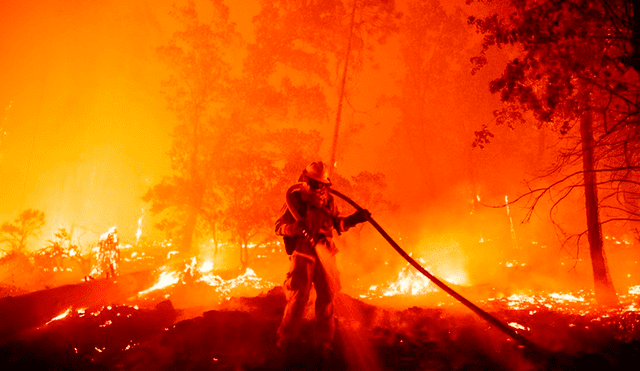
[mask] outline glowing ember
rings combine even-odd
[[[516,329],[529,331],[531,329],[527,327],[526,327],[515,322],[510,322],[508,325]]]
[[[567,293],[554,293],[545,294],[529,295],[521,293],[509,296],[501,301],[505,301],[509,309],[516,310],[539,309],[543,309],[559,311],[567,311],[572,312],[578,309],[587,310],[588,306],[592,305],[594,301],[592,294],[586,293],[577,294]],[[585,296],[590,296],[590,299],[586,301]],[[497,299],[489,299],[489,301],[494,301]]]
[[[549,297],[559,302],[559,301],[572,302],[584,302],[585,299],[582,297],[577,297],[571,294],[550,293],[552,294],[549,294]]]
[[[640,312],[640,308],[636,307],[636,305],[635,303],[631,303],[628,307],[625,308],[625,311],[632,312]]]

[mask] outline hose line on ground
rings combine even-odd
[[[542,349],[518,333],[513,329],[476,305],[455,291],[425,269],[402,249],[369,214],[368,221],[403,258],[421,273],[443,290],[470,309],[476,314],[500,330],[512,339],[516,341],[521,345],[531,350],[543,353]],[[348,197],[335,189],[329,188],[330,192],[342,199],[357,210],[362,210],[360,206]]]

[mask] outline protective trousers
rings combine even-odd
[[[297,336],[313,285],[316,291],[315,312],[317,345],[326,348],[331,348],[335,333],[334,300],[340,289],[339,273],[337,269],[335,256],[331,253],[327,243],[319,242],[316,246],[316,256],[295,252],[291,255],[291,265],[284,284],[285,294],[288,300],[278,332],[279,339],[277,344],[282,345],[294,340]]]

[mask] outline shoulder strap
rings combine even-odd
[[[289,211],[296,220],[301,220],[304,216],[306,203],[302,202],[302,198],[300,193],[303,187],[303,183],[296,183],[289,188],[286,193],[286,205]]]

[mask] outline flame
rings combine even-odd
[[[526,327],[515,322],[511,322],[507,324],[516,329],[530,331],[530,328],[528,327]]]
[[[165,266],[160,274],[159,278],[156,284],[149,288],[138,293],[138,295],[142,296],[147,294],[153,291],[159,290],[173,285],[180,281],[180,274],[175,271],[168,271],[168,267]]]
[[[557,301],[558,302],[562,301],[569,302],[583,302],[585,301],[584,297],[577,297],[571,294],[552,293],[548,295],[550,296],[549,297]]]
[[[275,284],[257,277],[256,273],[251,268],[247,268],[243,274],[234,279],[224,280],[219,276],[211,274],[202,276],[199,280],[208,284],[211,286],[216,287],[216,291],[228,295],[234,290],[242,286],[260,290],[269,289],[275,286]]]
[[[67,317],[72,310],[72,308],[70,307],[64,312],[48,321],[45,325],[47,325],[53,322],[64,318]]]
[[[273,288],[275,284],[257,277],[255,271],[248,267],[244,273],[233,279],[226,280],[214,273],[214,264],[212,260],[207,259],[200,265],[196,257],[192,257],[188,263],[186,263],[183,272],[176,269],[172,270],[167,266],[161,267],[161,272],[157,281],[154,285],[147,289],[139,292],[137,296],[144,296],[151,292],[163,289],[174,285],[180,282],[185,284],[185,278],[190,277],[189,282],[201,282],[215,288],[215,291],[224,295],[228,298],[232,295],[232,292],[243,288],[255,290],[261,290]],[[170,252],[168,257],[172,256],[174,252]]]
[[[136,244],[138,243],[141,236],[142,232],[141,226],[144,215],[140,217],[138,221],[138,226],[136,234]]]
[[[525,310],[534,307],[558,311],[574,311],[579,305],[583,304],[587,306],[591,304],[591,301],[585,299],[586,293],[578,294],[552,292],[554,293],[531,295],[521,293],[519,294],[513,294],[505,299],[508,307],[514,310]],[[488,299],[491,301],[496,299]]]
[[[367,294],[359,295],[364,298],[403,296],[419,296],[428,294],[439,290],[440,289],[426,277],[417,271],[412,266],[407,265],[398,272],[396,279],[381,286],[376,285],[370,286],[369,290]],[[467,284],[467,273],[459,269],[455,269],[449,265],[443,264],[439,270],[448,273],[441,279],[451,284],[462,285]],[[421,258],[416,260],[424,266],[425,260]]]
[[[510,225],[511,236],[512,240],[512,244],[513,248],[518,249],[520,249],[519,248],[515,231],[513,220],[510,213],[508,197],[509,196],[505,195],[505,202],[506,210]]]
[[[205,273],[211,272],[213,270],[214,266],[213,262],[209,260],[208,260],[204,262],[199,269],[200,272]]]
[[[409,269],[411,267],[405,267],[399,272],[395,281],[391,282],[387,285],[387,288],[382,290],[381,295],[386,297],[398,295],[411,295],[413,296],[422,295],[438,290],[431,283],[431,281],[422,275]],[[372,287],[375,291],[377,287],[373,286]]]

